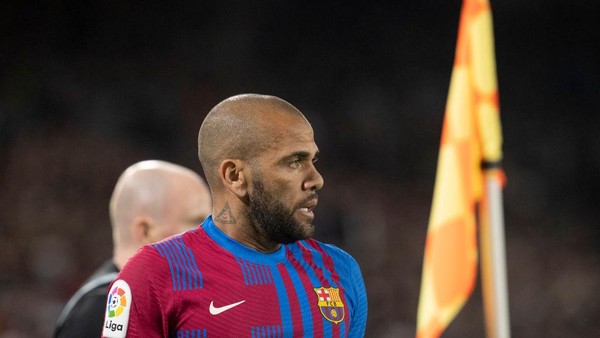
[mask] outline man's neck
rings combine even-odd
[[[270,253],[275,251],[282,247],[280,243],[273,242],[268,240],[259,234],[255,226],[243,219],[237,219],[235,223],[226,223],[213,219],[214,225],[229,237],[245,246],[253,249],[262,253]]]

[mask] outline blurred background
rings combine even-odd
[[[318,239],[339,245],[354,255],[362,267],[370,301],[367,337],[414,337],[423,252],[432,195],[443,114],[452,67],[460,7],[460,1],[262,1],[35,1],[5,0],[0,5],[0,338],[49,337],[58,314],[69,297],[112,251],[107,203],[118,176],[128,165],[143,159],[162,159],[185,165],[202,174],[196,154],[196,134],[206,113],[222,99],[245,91],[277,95],[296,105],[311,120],[322,155],[318,165],[326,181],[317,212]],[[506,170],[505,209],[508,278],[513,337],[600,337],[600,136],[599,1],[529,1],[492,1]],[[443,337],[484,337],[484,324],[479,280],[473,295]]]

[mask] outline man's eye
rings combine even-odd
[[[291,162],[290,166],[293,168],[298,168],[300,165],[300,161],[301,160],[297,159],[295,160],[292,162]]]

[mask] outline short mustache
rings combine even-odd
[[[301,208],[302,207],[307,204],[314,202],[318,203],[318,194],[314,192],[313,193],[296,205],[295,209]]]

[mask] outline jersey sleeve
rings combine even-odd
[[[109,289],[102,337],[111,338],[120,338],[125,337],[130,338],[141,337],[145,338],[168,337],[168,314],[161,301],[163,299],[168,299],[169,285],[170,280],[166,279],[170,275],[168,265],[163,258],[158,254],[154,248],[147,246],[142,249],[127,262]]]
[[[350,325],[348,329],[348,337],[362,338],[365,334],[367,319],[368,305],[366,289],[360,267],[357,261],[347,252],[331,244],[327,244],[322,247],[333,259],[337,271],[341,279],[341,284],[346,288],[346,298],[349,304],[350,318]]]
[[[350,267],[353,290],[353,299],[352,316],[353,320],[349,329],[349,337],[364,337],[367,319],[368,305],[366,290],[363,278],[358,263],[350,255]]]

